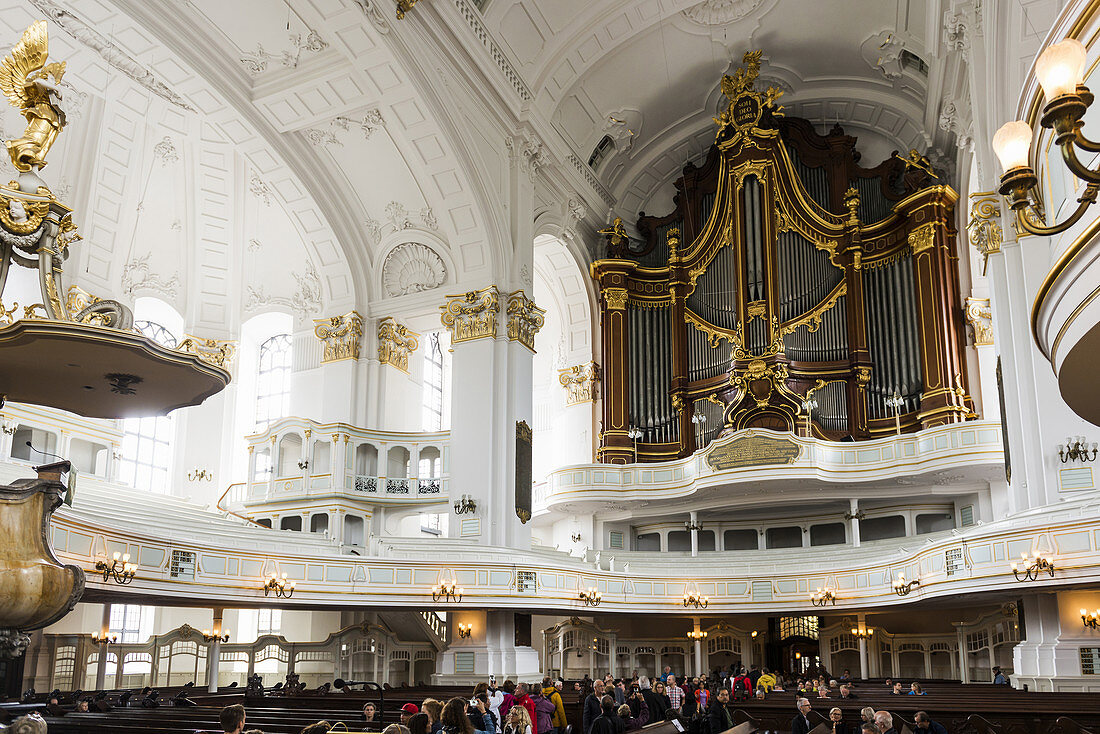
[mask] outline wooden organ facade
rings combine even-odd
[[[599,459],[604,462],[659,461],[688,455],[723,432],[755,427],[841,441],[857,441],[949,423],[975,418],[967,387],[963,309],[959,293],[954,218],[957,192],[940,182],[926,159],[912,151],[906,159],[896,154],[875,168],[861,167],[854,139],[837,127],[822,136],[805,120],[783,117],[776,90],[755,91],[760,54],[746,54],[747,67],[722,80],[728,103],[705,163],[685,166],[672,213],[660,217],[641,214],[637,224],[640,240],[630,240],[619,221],[607,229],[608,256],[590,265],[600,290],[602,351],[604,363]]]

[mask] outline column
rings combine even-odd
[[[220,651],[223,616],[223,608],[214,608],[211,633],[215,638],[208,648],[207,673],[208,693],[214,693],[218,692],[218,679],[220,671]]]
[[[701,630],[701,621],[699,617],[692,617],[694,637],[694,676],[700,676],[704,673],[702,657],[702,648],[700,636]]]
[[[691,511],[689,515],[692,528],[690,532],[691,552],[692,557],[698,557],[698,540],[697,519],[698,515],[696,511]]]
[[[617,668],[617,637],[613,635],[609,635],[609,673],[614,677],[618,677]]]
[[[313,450],[312,429],[305,429],[302,450],[302,454],[299,461],[303,464],[300,468],[300,474],[303,493],[307,493],[310,488],[310,476],[313,471],[312,463],[313,455]],[[302,529],[308,532],[308,526],[304,526]]]
[[[861,680],[867,680],[870,676],[870,672],[868,664],[868,642],[866,638],[860,637],[858,641],[859,647],[860,671],[860,676]],[[866,629],[866,615],[863,613],[859,613],[857,619],[858,619],[857,626],[860,630]]]
[[[279,470],[279,458],[278,451],[277,436],[272,436],[270,440],[269,450],[270,456],[270,470],[266,484],[265,493],[268,498],[274,498],[275,479]]]
[[[105,640],[99,644],[98,662],[96,671],[95,690],[100,691],[105,689],[106,671],[108,650],[109,644],[106,640],[110,626],[110,614],[111,606],[108,602],[103,605],[100,634]]]
[[[860,530],[859,521],[858,499],[850,498],[850,504],[849,517],[851,538],[853,547],[860,547]]]

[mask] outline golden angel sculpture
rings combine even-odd
[[[58,87],[65,70],[65,62],[47,64],[48,50],[48,36],[46,20],[40,20],[30,26],[8,56],[0,62],[0,88],[13,106],[18,107],[27,121],[27,126],[21,138],[7,141],[6,145],[13,164],[19,171],[26,172],[44,167],[46,154],[65,125],[65,114],[58,104],[62,97]]]

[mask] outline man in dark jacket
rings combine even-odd
[[[752,683],[752,689],[755,690],[757,686],[757,682],[762,674],[760,670],[758,665],[752,665],[748,676]]]
[[[720,734],[734,727],[733,719],[727,707],[730,699],[730,691],[723,687],[718,693],[715,701],[711,703],[707,714],[710,728],[710,734]]]
[[[592,723],[591,734],[624,734],[626,727],[625,722],[620,718],[616,712],[616,705],[613,697],[609,695],[604,695],[600,701],[601,709],[601,713]]]
[[[798,698],[796,703],[799,713],[792,719],[791,730],[791,734],[808,734],[812,727],[808,718],[808,715],[811,710],[811,706],[807,698]]]
[[[921,734],[947,734],[946,728],[942,725],[930,719],[929,715],[923,711],[918,711],[915,715],[915,720],[918,730]]]
[[[591,734],[592,726],[595,719],[601,715],[601,699],[604,694],[604,685],[603,681],[598,680],[593,683],[593,693],[589,694],[584,703],[583,712],[583,724],[584,734]]]

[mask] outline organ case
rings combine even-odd
[[[603,462],[656,461],[688,455],[723,432],[752,428],[794,432],[831,440],[867,440],[901,430],[908,431],[975,418],[967,388],[962,307],[958,285],[954,215],[957,193],[939,180],[926,159],[913,151],[871,168],[861,167],[854,139],[837,126],[822,136],[805,120],[783,117],[776,90],[755,91],[760,52],[746,54],[746,67],[722,80],[728,106],[719,119],[716,140],[702,166],[685,166],[671,213],[658,217],[641,214],[636,225],[642,240],[632,242],[619,224],[608,229],[608,256],[593,263],[590,270],[601,291],[601,336],[605,365],[599,457]]]

